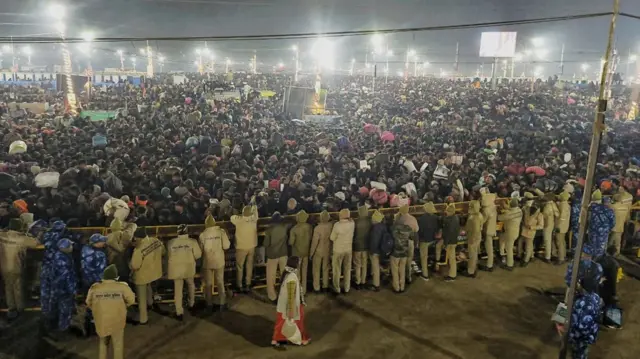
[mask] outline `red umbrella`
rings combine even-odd
[[[537,176],[544,176],[546,173],[546,171],[542,168],[538,166],[530,166],[532,167],[528,167],[525,172],[528,174],[530,173],[534,173]]]
[[[394,134],[388,131],[384,131],[381,135],[381,137],[380,137],[383,142],[392,142],[396,139],[395,138]]]

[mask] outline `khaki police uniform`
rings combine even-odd
[[[36,247],[38,243],[35,239],[22,234],[13,230],[9,230],[0,232],[0,269],[5,289],[5,295],[6,301],[9,311],[24,311],[24,306],[22,287],[22,275],[27,249]]]
[[[183,287],[185,280],[188,288],[188,303],[189,307],[193,307],[195,303],[195,288],[194,279],[196,272],[196,260],[202,257],[202,252],[197,241],[184,234],[170,240],[167,246],[168,258],[168,279],[174,280],[174,301],[177,316],[183,315],[184,311],[182,300],[183,298]]]
[[[214,226],[205,229],[199,236],[199,243],[203,258],[203,263],[202,270],[204,282],[205,300],[210,307],[213,303],[212,293],[214,285],[217,285],[220,306],[226,304],[226,295],[224,283],[225,255],[225,251],[229,249],[230,243],[228,236],[225,230],[218,226]]]
[[[148,322],[147,307],[153,305],[153,295],[151,283],[162,277],[162,258],[166,252],[164,245],[158,238],[148,237],[136,240],[136,247],[133,252],[130,266],[133,274],[133,281],[136,286],[136,293],[138,297],[139,314],[140,316],[139,320],[142,325]]]

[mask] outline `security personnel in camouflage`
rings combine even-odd
[[[360,206],[358,209],[358,217],[355,221],[355,230],[353,246],[353,259],[355,279],[354,289],[364,289],[363,287],[366,283],[368,260],[368,241],[371,228],[371,220],[368,215],[368,211],[366,206]]]
[[[291,246],[292,256],[300,258],[298,269],[300,276],[300,285],[303,295],[307,290],[307,283],[308,267],[313,228],[307,221],[309,216],[303,209],[296,214],[297,224],[291,228],[289,236],[289,245]]]
[[[69,328],[73,311],[75,307],[75,297],[77,289],[77,277],[74,271],[74,262],[71,254],[73,251],[73,242],[66,238],[62,238],[57,244],[58,250],[54,256],[53,279],[51,302],[51,308],[57,313],[57,329],[61,332],[65,331]]]
[[[54,270],[55,266],[54,258],[58,249],[58,242],[62,239],[62,235],[66,227],[65,223],[61,221],[55,221],[49,230],[42,235],[42,243],[44,246],[44,255],[42,263],[42,267],[40,273],[40,290],[41,310],[43,315],[47,320],[47,325],[56,325],[51,321],[56,318],[53,306],[52,308],[55,276]]]
[[[107,265],[107,257],[104,249],[105,247],[107,238],[99,234],[93,234],[89,240],[89,244],[83,246],[81,253],[81,262],[82,276],[83,292],[86,292],[94,283],[99,282],[104,271]]]
[[[409,239],[407,250],[407,259],[405,264],[406,276],[405,278],[406,282],[410,284],[412,281],[412,265],[414,258],[414,251],[416,243],[419,227],[417,219],[413,215],[409,214],[409,205],[404,205],[399,208],[399,212],[396,216],[394,223],[407,225],[413,230],[414,234]]]
[[[22,278],[24,266],[24,260],[27,249],[36,247],[38,243],[34,238],[25,235],[19,232],[23,223],[18,219],[14,218],[9,221],[9,230],[0,232],[0,268],[3,281],[5,285],[5,298],[8,308],[8,316],[11,320],[24,310],[24,305],[22,291]]]

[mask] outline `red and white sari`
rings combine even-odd
[[[277,316],[272,339],[272,346],[280,342],[288,342],[298,345],[307,345],[310,339],[307,334],[304,325],[304,301],[301,293],[299,280],[295,270],[289,267],[285,267],[286,274],[281,284],[277,304]],[[292,337],[288,337],[283,333],[283,329],[288,323],[294,322],[299,332]]]

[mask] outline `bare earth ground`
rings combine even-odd
[[[185,318],[183,324],[167,316],[152,312],[148,326],[127,326],[125,333],[125,358],[132,359],[214,358],[218,359],[245,358],[427,358],[431,359],[476,358],[520,359],[557,357],[558,338],[549,319],[557,303],[553,298],[542,293],[546,290],[562,291],[565,266],[557,267],[537,261],[527,267],[510,273],[499,269],[490,274],[482,272],[476,280],[460,277],[453,283],[445,283],[439,275],[428,282],[417,279],[404,294],[396,295],[386,288],[378,293],[367,291],[353,291],[347,296],[307,295],[306,325],[313,341],[308,347],[289,347],[285,352],[278,352],[269,347],[275,313],[274,307],[260,300],[263,290],[251,297],[235,296],[228,312]],[[3,331],[0,346],[0,358],[97,358],[97,338],[77,339],[61,344],[36,339],[37,333],[34,317],[31,322]],[[625,327],[618,332],[602,328],[597,344],[592,347],[589,358],[640,358],[640,306],[635,300],[640,289],[640,282],[629,277],[620,283],[620,295],[625,313]]]

